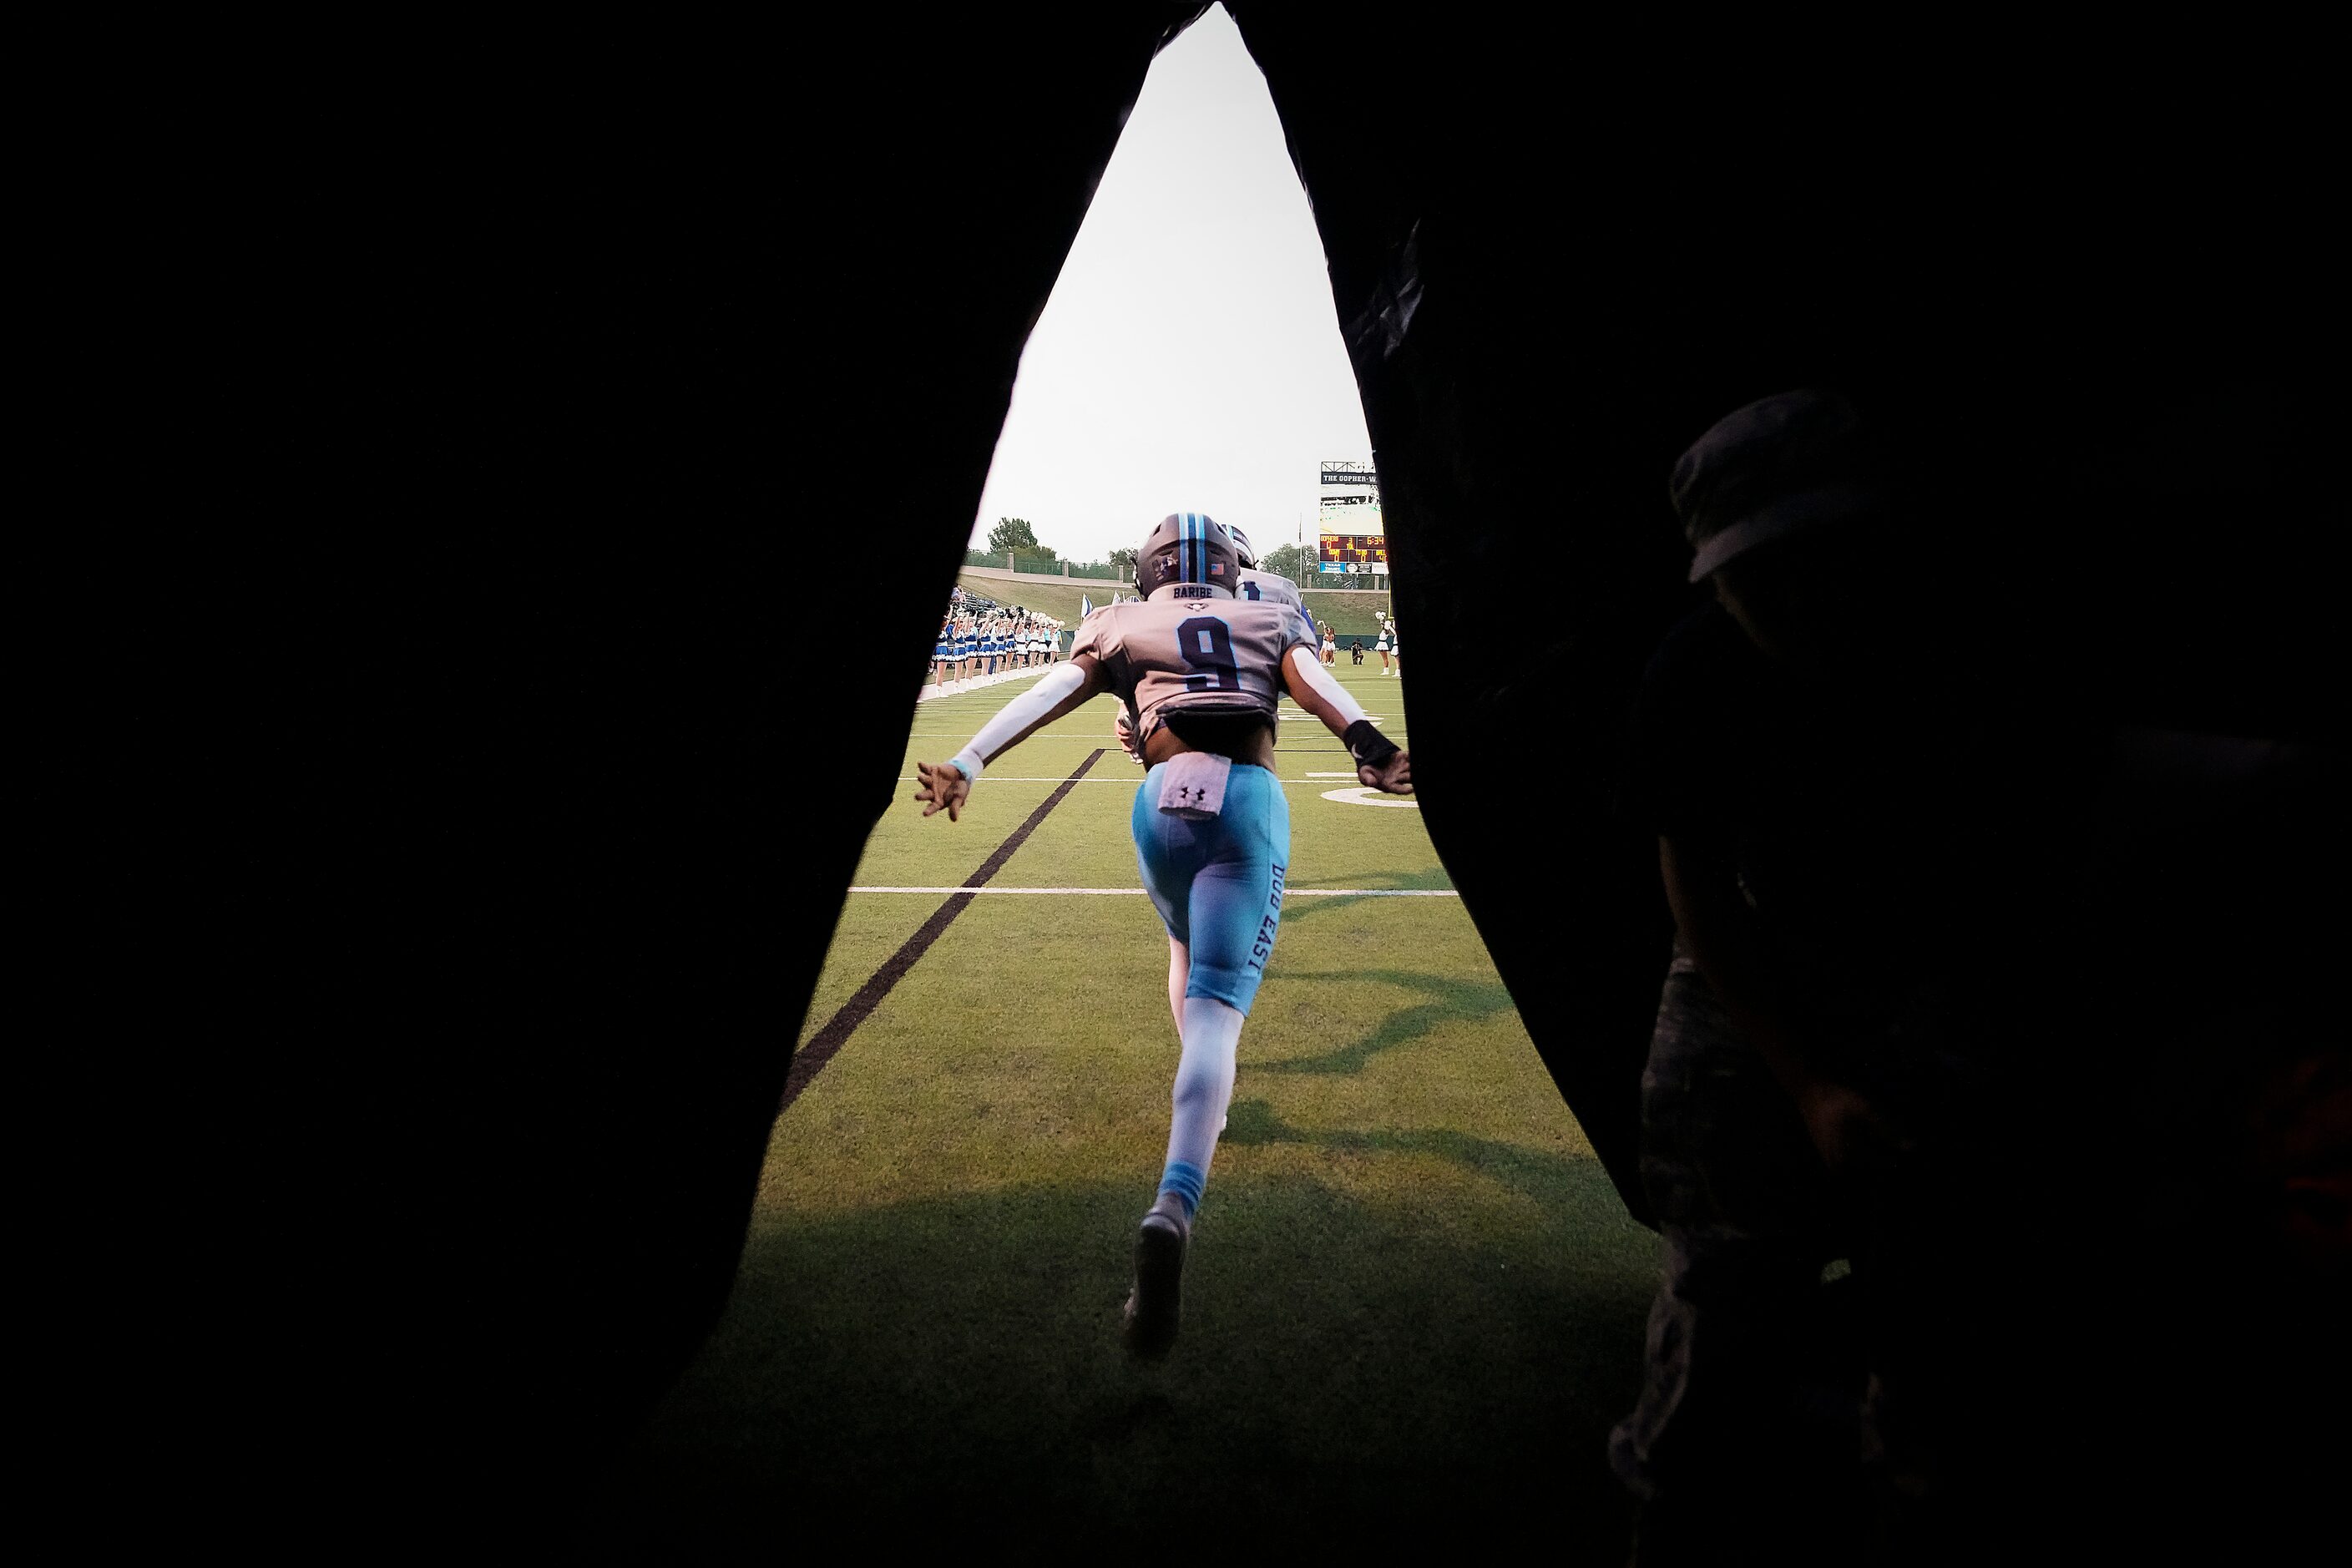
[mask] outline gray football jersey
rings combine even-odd
[[[1297,585],[1288,579],[1275,574],[1250,570],[1239,572],[1239,583],[1235,590],[1236,598],[1285,604],[1296,609],[1304,625],[1307,641],[1312,645],[1319,639],[1312,617],[1306,609]]]
[[[1169,712],[1232,713],[1255,712],[1272,720],[1284,687],[1279,667],[1291,647],[1315,647],[1303,611],[1278,602],[1206,595],[1128,602],[1096,609],[1082,623],[1069,655],[1092,654],[1100,661],[1110,686],[1129,705],[1139,747],[1162,726]]]

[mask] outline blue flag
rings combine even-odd
[[[1081,612],[1082,619],[1087,616],[1091,614],[1093,607],[1090,596],[1082,593]]]

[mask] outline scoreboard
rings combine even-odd
[[[1319,535],[1320,571],[1324,573],[1366,574],[1386,572],[1387,564],[1384,535],[1378,533],[1346,533],[1325,531]]]
[[[1389,569],[1376,471],[1369,464],[1334,460],[1320,464],[1321,493],[1318,505],[1318,572],[1322,574],[1385,574]]]

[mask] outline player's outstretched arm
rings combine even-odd
[[[919,786],[913,798],[925,805],[926,818],[943,809],[957,822],[971,785],[985,766],[1045,724],[1077,708],[1101,690],[1098,663],[1090,653],[1050,669],[1025,691],[1005,705],[955,757],[944,763],[917,763]]]
[[[1282,665],[1286,687],[1292,698],[1343,742],[1357,763],[1360,782],[1366,786],[1402,795],[1412,793],[1409,754],[1391,742],[1365,716],[1361,706],[1328,673],[1312,649],[1298,644],[1287,652]]]

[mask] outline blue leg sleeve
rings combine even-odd
[[[1153,768],[1135,798],[1130,822],[1143,885],[1171,935],[1189,947],[1192,963],[1184,994],[1215,999],[1247,1015],[1276,940],[1289,847],[1289,812],[1278,781],[1265,769],[1236,765],[1230,778],[1223,813],[1202,822],[1157,809],[1160,769]]]
[[[1137,793],[1131,814],[1131,833],[1136,846],[1141,883],[1168,931],[1177,942],[1190,943],[1189,907],[1192,880],[1202,859],[1194,823],[1156,809],[1161,769],[1152,769]]]
[[[1288,811],[1278,781],[1265,769],[1236,766],[1229,783],[1224,814],[1207,826],[1215,833],[1205,863],[1192,880],[1188,910],[1192,967],[1185,995],[1213,999],[1248,1014],[1276,942],[1289,847]]]

